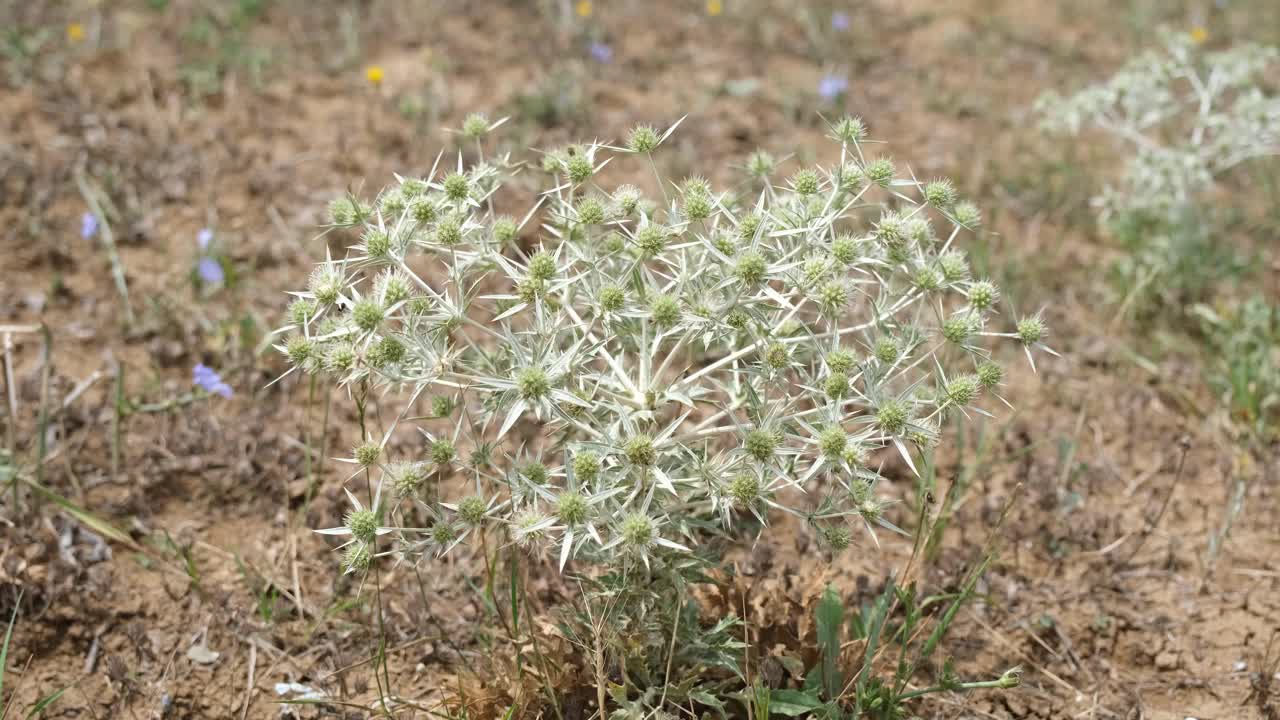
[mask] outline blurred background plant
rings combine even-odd
[[[1197,27],[1189,32],[1162,34],[1162,48],[1140,53],[1109,79],[1064,97],[1051,90],[1036,103],[1044,129],[1074,137],[1096,128],[1122,151],[1123,167],[1118,182],[1107,181],[1096,200],[1100,222],[1119,240],[1123,253],[1115,268],[1115,285],[1120,301],[1120,314],[1149,324],[1153,318],[1203,300],[1225,279],[1243,274],[1252,264],[1236,244],[1220,241],[1225,224],[1221,205],[1231,206],[1235,191],[1213,193],[1218,180],[1243,164],[1280,153],[1280,98],[1268,92],[1264,79],[1280,64],[1277,49],[1244,43],[1226,50],[1206,50],[1207,31]],[[1086,136],[1078,142],[1094,142]]]

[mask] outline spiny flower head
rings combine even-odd
[[[660,137],[657,132],[652,126],[646,125],[640,125],[633,128],[630,132],[627,139],[627,148],[633,152],[638,153],[650,153],[655,150],[660,142]]]
[[[790,353],[786,346],[779,342],[774,342],[767,346],[764,353],[764,359],[766,364],[771,368],[778,370],[787,367],[791,361]]]
[[[818,300],[821,307],[824,311],[834,314],[843,309],[849,303],[849,288],[841,281],[830,281],[820,287],[818,293]]]
[[[944,393],[948,401],[952,404],[960,406],[970,405],[977,396],[982,386],[979,378],[975,375],[964,375],[951,379],[945,386]]]
[[[599,297],[600,308],[606,312],[616,312],[621,309],[625,302],[626,298],[625,292],[620,288],[616,286],[608,286],[601,289]]]
[[[826,543],[835,552],[841,552],[847,549],[852,543],[853,536],[847,525],[840,524],[825,526],[822,530],[823,539]]]
[[[416,495],[426,483],[428,475],[427,467],[424,463],[416,462],[396,464],[389,471],[393,478],[395,490],[402,497],[410,497]]]
[[[742,255],[738,260],[735,270],[737,277],[745,285],[752,287],[760,284],[766,277],[768,267],[767,260],[758,252],[753,251]]]
[[[385,317],[385,309],[379,301],[371,299],[363,299],[353,307],[351,313],[352,319],[358,328],[367,332],[377,329]]]
[[[714,209],[714,205],[710,195],[704,194],[689,194],[685,197],[683,209],[686,218],[690,220],[703,220],[711,216]]]
[[[486,116],[482,113],[470,113],[465,119],[462,126],[462,134],[467,137],[473,139],[479,139],[486,135],[489,131],[489,122]]]
[[[951,181],[946,179],[937,179],[926,184],[924,188],[924,196],[927,203],[931,205],[945,210],[953,207],[958,200],[958,195]]]
[[[352,369],[359,359],[359,355],[355,347],[349,343],[333,343],[326,351],[323,358],[323,365],[326,370],[337,373],[343,373]]]
[[[539,400],[547,396],[551,388],[550,381],[545,371],[537,367],[530,367],[520,371],[516,378],[516,386],[521,398],[528,400]]]
[[[350,226],[362,222],[370,216],[371,210],[350,196],[341,196],[330,202],[328,209],[331,224],[341,226]]]
[[[376,464],[382,452],[382,448],[377,442],[366,442],[353,449],[353,457],[360,466],[366,467]]]
[[[817,174],[813,169],[807,168],[802,168],[792,175],[790,182],[792,189],[798,194],[803,196],[812,195],[818,192],[819,186],[819,179]]]
[[[877,425],[887,434],[892,436],[901,435],[906,428],[909,417],[909,412],[906,405],[899,399],[893,398],[882,403],[876,414]]]
[[[661,328],[670,328],[680,321],[681,314],[680,305],[676,299],[668,295],[657,295],[650,301],[650,311],[655,324]]]
[[[514,219],[504,216],[500,216],[494,220],[492,228],[493,237],[498,244],[505,246],[510,244],[517,238],[518,232],[518,227]]]
[[[744,508],[752,507],[760,501],[761,489],[759,480],[752,474],[742,474],[733,478],[727,490],[727,494],[736,506]]]
[[[591,160],[582,153],[578,152],[571,155],[565,160],[564,166],[566,175],[573,183],[578,184],[583,183],[593,175],[594,169]]]
[[[441,466],[449,464],[456,455],[456,449],[454,445],[450,440],[444,439],[437,439],[430,444],[430,454],[432,461],[436,464]]]
[[[972,283],[968,292],[968,297],[970,305],[978,310],[984,311],[989,309],[994,306],[999,297],[999,292],[995,285],[989,281],[983,280]]]
[[[669,235],[666,229],[653,223],[641,228],[636,235],[636,243],[640,251],[642,258],[653,258],[660,254],[666,247]]]
[[[825,395],[831,399],[836,400],[844,398],[849,392],[850,388],[848,376],[842,373],[833,373],[826,378],[823,384],[823,388]]]
[[[599,225],[604,223],[606,219],[606,211],[602,202],[597,198],[593,196],[588,196],[580,201],[576,209],[578,222],[584,225]]]
[[[573,526],[583,523],[588,517],[590,506],[581,493],[574,491],[562,493],[557,500],[557,517],[567,525]]]
[[[885,364],[890,364],[894,362],[898,359],[901,352],[897,341],[891,337],[882,337],[876,343],[874,349],[874,354],[877,360]]]
[[[584,483],[590,483],[595,481],[599,476],[601,468],[601,461],[599,455],[592,451],[583,451],[575,455],[573,459],[572,466],[574,473],[578,480]]]
[[[888,158],[878,158],[867,164],[863,171],[864,176],[873,184],[886,188],[896,175],[896,168],[892,160]]]
[[[428,530],[428,534],[432,542],[439,546],[449,546],[457,537],[457,532],[452,524],[445,522],[440,522],[435,524]]]
[[[346,548],[342,561],[342,565],[346,573],[362,572],[370,568],[372,564],[372,554],[369,546],[363,543],[354,543]]]
[[[424,224],[435,221],[439,216],[439,208],[436,203],[431,197],[417,197],[409,204],[408,209],[410,215],[416,222]]]
[[[945,282],[954,283],[966,279],[969,275],[969,266],[963,253],[956,251],[950,251],[938,257],[938,265]]]
[[[804,287],[814,287],[827,278],[831,272],[832,268],[830,263],[826,257],[820,256],[812,256],[804,261],[801,267]]]
[[[647,434],[638,434],[627,441],[624,447],[624,451],[628,461],[635,465],[642,466],[648,466],[653,465],[657,458],[657,454],[653,439]]]
[[[861,118],[852,116],[844,116],[832,126],[832,131],[835,138],[844,143],[853,144],[859,143],[865,139],[867,130],[864,122]]]
[[[486,515],[488,511],[488,507],[484,499],[478,496],[469,496],[460,501],[457,506],[457,513],[459,518],[465,523],[472,526],[478,526],[484,523]]]
[[[994,362],[988,361],[980,364],[976,370],[976,375],[981,386],[988,389],[996,386],[1000,384],[1004,377],[1004,370],[1000,365]]]
[[[370,347],[366,354],[366,359],[370,366],[381,370],[389,365],[399,363],[406,358],[406,349],[402,341],[392,335],[381,338]]]
[[[917,268],[913,279],[914,284],[921,290],[927,292],[932,292],[938,290],[942,285],[944,281],[943,274],[937,269],[927,266],[922,266]]]
[[[652,520],[646,515],[642,513],[633,513],[626,516],[619,525],[619,532],[625,545],[633,549],[647,549],[652,545],[656,531]]]
[[[527,480],[536,485],[545,485],[549,478],[549,470],[542,462],[534,461],[523,466],[522,473]]]
[[[349,512],[344,523],[354,538],[362,543],[372,543],[376,538],[378,527],[378,518],[374,511],[369,509],[360,509]]]
[[[772,174],[776,166],[776,159],[769,153],[762,150],[758,150],[749,156],[746,167],[749,173],[754,176],[761,178],[765,178]]]
[[[943,336],[948,342],[959,345],[965,345],[981,328],[981,318],[971,313],[962,313],[953,316],[944,321],[941,330]]]
[[[639,206],[643,196],[639,189],[633,185],[623,185],[615,190],[612,196],[613,201],[622,216],[629,216],[635,212]]]
[[[443,182],[443,187],[446,197],[454,202],[464,200],[470,195],[471,189],[471,182],[464,173],[456,172],[446,176]]]
[[[464,241],[464,233],[463,224],[457,215],[451,214],[441,218],[437,221],[433,235],[434,241],[440,245],[447,247],[457,246]]]
[[[960,225],[972,229],[978,227],[981,223],[981,214],[977,206],[969,202],[960,202],[954,206],[952,213],[953,219]]]
[[[850,351],[842,349],[832,350],[827,356],[826,361],[828,366],[834,374],[846,375],[851,372],[856,362],[854,354]]]
[[[822,431],[818,439],[818,444],[823,454],[830,458],[841,458],[846,449],[848,439],[844,429],[838,426],[831,426]]]
[[[743,443],[743,448],[748,455],[759,462],[765,462],[773,458],[778,446],[778,440],[774,433],[761,429],[753,429],[748,432]]]
[[[314,341],[302,335],[297,335],[290,338],[286,346],[286,353],[290,361],[294,366],[301,367],[305,365],[316,356],[316,345]]]
[[[533,256],[530,260],[528,270],[529,276],[535,280],[542,281],[546,281],[555,277],[557,270],[555,259],[546,251],[540,251]]]
[[[1047,326],[1043,320],[1039,315],[1025,317],[1018,321],[1016,330],[1018,337],[1022,343],[1029,345],[1041,342],[1047,333]]]
[[[839,262],[845,265],[853,264],[858,258],[858,241],[850,235],[839,235],[833,240],[831,250],[832,256]]]

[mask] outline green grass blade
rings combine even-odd
[[[80,507],[40,483],[28,478],[23,479],[34,492],[57,505],[64,511],[82,524],[88,527],[98,534],[127,546],[138,551],[142,550],[128,534]]]
[[[839,694],[842,684],[839,669],[839,658],[842,641],[842,633],[845,616],[844,606],[839,596],[832,587],[828,585],[815,610],[818,643],[822,654],[822,675],[824,688],[828,699],[835,699]]]
[[[7,659],[12,633],[21,604],[23,594],[23,590],[20,589],[4,638],[3,644],[0,648],[0,698],[3,698],[3,690],[7,664]],[[6,705],[3,712],[0,712],[0,720],[7,714],[8,705]]]
[[[55,692],[41,700],[33,706],[26,716],[26,720],[30,720],[40,715],[61,697],[71,687],[70,685]]]
[[[895,581],[891,576],[887,581],[886,588],[874,604],[869,617],[866,621],[866,645],[863,664],[859,671],[856,687],[856,696],[859,702],[865,695],[866,685],[873,673],[872,665],[880,647],[880,636],[887,618],[888,613],[896,591]]]

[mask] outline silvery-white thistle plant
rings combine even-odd
[[[1270,73],[1273,77],[1280,55],[1275,48],[1246,44],[1220,51],[1206,51],[1201,47],[1202,35],[1164,33],[1161,48],[1137,55],[1110,78],[1065,97],[1051,91],[1038,99],[1036,108],[1047,131],[1072,135],[1093,127],[1113,137],[1128,154],[1121,183],[1106,188],[1098,200],[1105,219],[1112,214],[1138,211],[1158,218],[1174,220],[1226,171],[1250,159],[1276,154],[1280,149],[1280,98],[1265,91],[1258,83]]]
[[[330,228],[350,243],[342,257],[326,254],[292,302],[277,346],[296,372],[314,375],[360,399],[374,392],[403,400],[398,412],[350,453],[363,502],[354,494],[343,526],[320,531],[343,536],[347,571],[364,571],[381,557],[416,565],[487,536],[547,557],[560,569],[598,567],[643,578],[655,564],[694,553],[708,528],[761,528],[787,513],[834,552],[882,529],[901,532],[889,519],[878,470],[895,454],[914,471],[920,448],[938,443],[943,418],[988,413],[1006,374],[990,351],[997,341],[1050,353],[1040,315],[1011,316],[996,284],[973,274],[962,246],[981,218],[946,179],[919,181],[877,148],[860,119],[848,117],[830,125],[834,165],[801,167],[780,180],[770,155],[756,153],[741,192],[722,191],[700,176],[669,182],[653,160],[675,128],[636,127],[619,145],[592,142],[547,152],[532,166],[483,155],[479,142],[495,125],[476,115],[462,129],[478,141],[475,162],[439,159],[426,175],[401,177],[369,201],[349,194],[332,202]],[[599,177],[615,160],[657,177],[654,195],[629,184],[606,188]],[[532,207],[513,215],[501,214],[504,186],[545,182]],[[422,450],[391,458],[389,437],[402,424],[420,424]]]

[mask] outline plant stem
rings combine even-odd
[[[564,720],[554,690],[551,686],[549,673],[545,657],[541,650],[536,626],[531,619],[528,625],[529,631],[534,649],[534,653],[539,665],[539,673],[542,677],[543,685],[548,697],[552,704],[555,715],[558,720]],[[527,608],[529,604],[527,589],[527,573],[523,573],[518,584],[522,604]]]
[[[996,680],[967,682],[963,682],[951,687],[939,685],[913,691],[898,695],[897,699],[901,701],[923,696],[928,694],[950,690],[963,691],[982,689],[996,689],[1006,687],[1006,681],[998,679]]]

